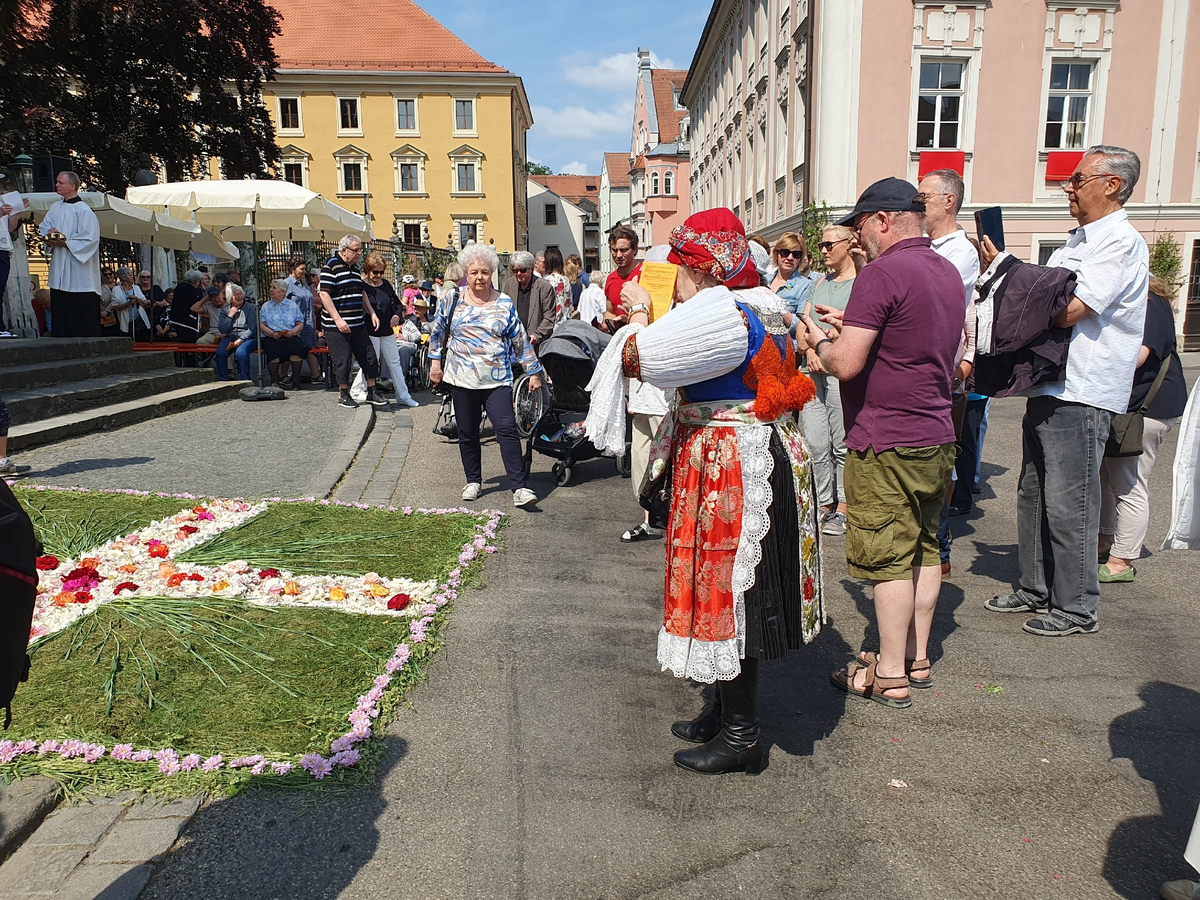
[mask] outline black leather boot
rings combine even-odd
[[[738,677],[730,681],[719,682],[722,721],[720,732],[713,738],[700,746],[676,752],[673,757],[677,766],[703,774],[716,775],[734,772],[757,774],[761,766],[762,754],[758,716],[758,683],[759,661],[748,657],[742,660],[742,670]]]
[[[721,695],[719,686],[714,686],[713,699],[705,708],[698,717],[690,721],[679,721],[674,723],[671,728],[672,733],[677,737],[687,742],[702,744],[717,736],[720,731],[721,723]]]

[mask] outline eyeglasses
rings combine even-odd
[[[515,274],[523,274],[531,270],[527,268],[523,267],[512,267],[511,271]]]
[[[385,274],[385,270],[370,270],[367,274],[377,275],[381,276]]]
[[[823,252],[831,250],[835,245],[843,242],[847,242],[851,239],[840,239],[836,241],[822,241],[818,243],[818,249]]]
[[[791,258],[802,259],[804,254],[804,250],[778,249],[776,252],[779,258]]]
[[[919,193],[916,198],[916,199],[923,204],[927,204],[936,197],[941,197],[952,196],[947,193]]]
[[[1085,183],[1095,178],[1116,177],[1110,173],[1097,173],[1089,175],[1083,175],[1080,173],[1075,173],[1065,182],[1070,185],[1072,189],[1077,190]]]

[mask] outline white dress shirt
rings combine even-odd
[[[1065,381],[1039,385],[1026,391],[1024,396],[1052,396],[1067,401],[1098,407],[1118,414],[1126,412],[1143,337],[1149,278],[1148,249],[1144,238],[1129,223],[1124,208],[1070,231],[1067,244],[1054,252],[1047,265],[1069,269],[1077,274],[1075,296],[1091,310],[1073,328],[1067,360]]]
[[[930,240],[934,251],[952,263],[958,271],[963,282],[965,291],[964,304],[969,305],[973,295],[976,281],[980,274],[980,260],[977,252],[967,237],[963,229],[959,228],[939,238]]]

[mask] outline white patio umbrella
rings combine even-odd
[[[83,192],[78,195],[96,214],[100,225],[101,237],[148,245],[168,249],[200,252],[222,259],[238,259],[238,250],[229,241],[220,239],[210,231],[184,219],[179,219],[162,212],[155,212],[132,204],[118,197],[100,192]],[[61,198],[54,192],[23,194],[36,224],[42,220],[51,206]]]
[[[245,179],[180,182],[132,187],[126,192],[126,201],[137,206],[163,211],[213,230],[227,240],[243,241],[271,239],[336,241],[349,232],[367,240],[371,237],[369,221],[364,217],[328,201],[321,195],[295,184],[282,181]]]

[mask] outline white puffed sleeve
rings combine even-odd
[[[627,380],[623,372],[622,357],[625,344],[629,338],[643,332],[647,326],[639,324],[625,325],[616,332],[599,359],[592,378],[586,388],[590,393],[588,413],[584,425],[588,438],[599,450],[623,455],[625,447],[626,406],[627,402]]]
[[[745,360],[748,348],[748,329],[731,291],[722,285],[703,290],[686,302],[678,305],[638,335],[636,343],[640,380],[664,389],[678,388],[723,375],[735,369]]]

